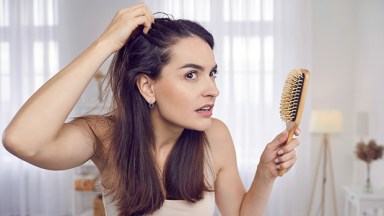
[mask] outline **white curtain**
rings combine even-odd
[[[280,120],[279,113],[280,98],[285,79],[290,70],[296,68],[310,68],[310,10],[309,1],[301,0],[199,0],[192,1],[168,0],[161,1],[146,0],[153,12],[159,11],[171,14],[176,18],[183,18],[198,21],[212,33],[215,39],[216,45],[214,49],[219,71],[217,82],[221,93],[216,102],[215,117],[222,119],[229,127],[235,144],[240,174],[246,188],[248,189],[253,179],[260,155],[266,144],[285,128],[285,124]],[[287,174],[276,181],[271,197],[266,215],[275,216],[295,216],[306,215],[310,190],[310,156],[309,136],[307,128],[309,118],[308,114],[310,99],[301,125],[302,132],[300,140],[302,144],[297,150],[299,159],[295,167]]]
[[[54,73],[58,71],[58,61],[57,26],[58,22],[57,15],[57,0],[0,0],[0,121],[0,132],[4,129],[16,112],[26,100],[38,88]],[[40,169],[18,159],[7,152],[1,144],[0,151],[0,215],[4,216],[13,215],[69,215],[71,208],[71,182],[72,175],[68,175],[73,171],[57,172]]]

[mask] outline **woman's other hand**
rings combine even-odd
[[[299,145],[299,140],[294,138],[290,142],[286,144],[288,137],[288,132],[284,131],[275,137],[272,142],[268,143],[261,156],[259,165],[258,166],[258,171],[262,173],[265,177],[273,179],[277,177],[279,169],[287,169],[287,172],[294,165],[297,159],[295,148]],[[295,132],[295,135],[298,136],[300,131],[298,128]]]
[[[144,26],[143,31],[145,34],[149,31],[154,20],[153,14],[146,4],[140,3],[130,7],[119,10],[103,33],[100,36],[97,41],[105,44],[105,46],[112,49],[112,53],[118,51],[126,42],[129,37],[132,33],[138,26],[142,25]]]

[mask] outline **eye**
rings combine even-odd
[[[209,75],[214,78],[216,78],[218,73],[219,72],[215,69],[216,70],[212,70]]]
[[[190,72],[186,74],[185,73],[185,78],[189,80],[193,80],[197,78],[197,72],[193,71],[194,72]]]

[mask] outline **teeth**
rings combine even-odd
[[[196,110],[199,111],[209,111],[210,109],[208,106],[207,108],[203,108]]]

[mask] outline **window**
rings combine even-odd
[[[0,27],[4,27],[9,26],[9,0],[1,0],[0,3]]]
[[[0,0],[0,28],[1,32],[0,39],[0,77],[1,87],[0,100],[3,106],[1,107],[10,107],[3,103],[9,103],[13,96],[17,97],[22,96],[23,100],[27,98],[49,78],[52,74],[57,72],[58,66],[58,52],[57,37],[55,33],[58,24],[57,13],[57,4],[56,0],[11,1],[9,0]]]
[[[9,50],[10,50],[8,42],[0,42],[0,74],[1,78],[0,87],[1,85],[0,92],[0,99],[1,103],[9,102],[10,98],[10,61]]]
[[[216,56],[222,62],[219,62],[219,70],[223,72],[219,75],[221,83],[225,85],[219,101],[224,101],[225,105],[230,105],[232,98],[238,103],[246,103],[247,106],[273,106],[274,76],[274,39],[273,35],[274,21],[274,1],[266,0],[242,0],[234,1],[230,0],[218,1],[211,0],[185,1],[165,0],[161,6],[160,11],[164,11],[168,12],[177,18],[184,18],[197,21],[214,33],[215,40],[219,43],[221,47],[215,47]],[[251,97],[244,91],[251,91],[253,96]],[[213,23],[215,26],[208,26]]]
[[[273,1],[252,0],[254,1],[244,0],[234,1],[224,0],[222,26],[225,26],[232,31],[227,35],[215,35],[215,37],[223,37],[224,45],[224,49],[222,53],[223,65],[225,67],[220,69],[227,71],[223,75],[225,79],[234,80],[232,89],[237,96],[235,100],[245,102],[249,105],[272,104],[273,82],[274,49],[273,32]],[[248,94],[243,93],[245,87],[253,92],[254,97],[248,97]],[[249,99],[241,98],[242,95],[246,95]]]
[[[6,125],[19,107],[50,77],[58,71],[58,44],[56,31],[58,23],[57,14],[57,0],[21,0],[17,1],[9,0],[0,0],[0,114],[2,118],[0,120],[0,131],[3,131]]]

